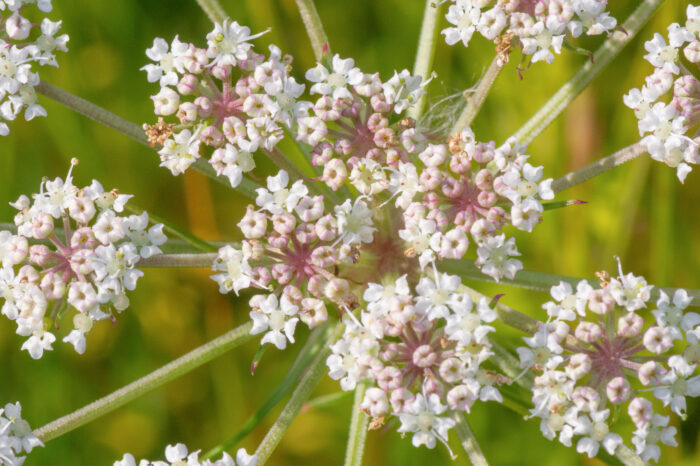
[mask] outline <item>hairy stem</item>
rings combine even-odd
[[[367,386],[366,382],[362,382],[357,384],[355,389],[348,440],[344,465],[347,466],[361,466],[362,460],[367,432],[368,430],[369,418],[360,408]]]
[[[199,254],[181,253],[179,254],[161,254],[142,259],[138,263],[138,267],[162,268],[175,267],[180,268],[184,267],[195,268],[210,268],[218,253],[203,253]]]
[[[328,39],[325,32],[319,15],[313,0],[297,0],[296,3],[311,43],[314,54],[317,61],[321,61],[324,53],[324,48],[328,47]]]
[[[454,426],[460,440],[460,443],[466,452],[471,462],[475,466],[488,466],[488,463],[476,440],[476,439],[463,413],[461,412],[455,412],[452,416],[456,423]]]
[[[538,135],[555,119],[592,80],[622,49],[638,32],[663,1],[664,0],[644,0],[621,26],[621,30],[614,32],[593,55],[592,60],[587,61],[584,66],[545,103],[514,135],[519,142],[527,145]]]
[[[289,428],[313,390],[326,371],[325,361],[330,353],[329,343],[335,341],[340,335],[343,329],[343,325],[336,325],[328,329],[327,338],[323,338],[318,342],[323,348],[312,361],[303,377],[299,382],[290,399],[283,409],[279,416],[267,433],[255,452],[259,460],[259,466],[263,465],[269,458]]]
[[[210,20],[214,23],[222,23],[227,16],[225,12],[218,1],[219,0],[196,0],[199,5],[205,13]]]
[[[647,151],[646,147],[640,142],[621,149],[613,154],[592,163],[582,168],[567,174],[557,179],[552,182],[552,190],[556,193],[563,191],[574,186],[590,179],[606,171],[621,165],[633,159]]]
[[[148,140],[144,131],[141,127],[103,108],[44,81],[40,81],[35,89],[39,93],[93,120],[117,131],[144,145],[149,145]]]
[[[440,16],[441,7],[442,3],[431,0],[426,0],[426,2],[414,66],[413,74],[427,80],[431,72],[435,55],[438,19]],[[421,116],[425,108],[427,96],[424,93],[415,104],[408,109],[408,116],[416,120]]]
[[[468,98],[466,106],[460,115],[450,131],[450,135],[456,135],[465,128],[470,126],[484,102],[487,95],[499,74],[502,68],[498,54],[492,61],[485,73],[474,90]]]
[[[252,326],[252,321],[231,330],[147,375],[67,415],[53,421],[35,430],[34,435],[44,442],[48,441],[73,430],[178,377],[241,345],[253,337],[249,333]]]
[[[146,146],[150,146],[144,130],[139,126],[99,106],[48,83],[41,81],[35,89],[41,94],[93,120],[119,132]],[[212,166],[205,159],[201,158],[193,164],[192,168],[225,185],[230,186],[229,181],[224,177],[219,177]],[[244,177],[239,185],[235,189],[251,199],[255,199],[255,189],[260,188],[259,184],[249,179]]]

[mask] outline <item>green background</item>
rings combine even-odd
[[[12,322],[0,318],[0,403],[22,401],[24,415],[34,428],[70,412],[146,374],[247,319],[246,301],[219,295],[207,269],[176,271],[148,269],[116,326],[103,321],[90,332],[86,354],[78,356],[69,345],[59,342],[38,362],[19,349],[23,341]],[[693,171],[681,186],[673,170],[645,156],[564,193],[557,199],[583,199],[589,204],[549,212],[532,234],[515,233],[526,269],[589,278],[598,270],[615,270],[614,254],[621,256],[625,270],[646,276],[652,284],[699,289],[700,242],[695,240],[700,229],[700,170]],[[77,185],[85,186],[95,177],[107,188],[118,187],[121,192],[135,194],[133,203],[208,240],[238,240],[236,225],[248,202],[231,190],[194,172],[176,178],[160,167],[156,152],[40,96],[49,117],[11,123],[11,135],[0,140],[0,221],[11,221],[13,212],[6,202],[37,191],[41,177],[64,177],[72,157],[81,159],[73,174]],[[29,456],[26,465],[108,465],[129,451],[139,458],[161,459],[167,443],[185,442],[191,449],[208,449],[230,437],[279,384],[301,344],[297,343],[284,352],[269,349],[254,377],[248,371],[257,343],[252,342],[85,426],[52,441]],[[50,19],[63,19],[62,32],[70,34],[69,52],[57,56],[61,68],[42,67],[41,78],[138,123],[155,121],[150,96],[158,91],[139,68],[148,62],[144,52],[156,37],[179,38],[203,46],[211,23],[193,0],[93,2],[56,0]],[[545,166],[545,177],[557,177],[639,140],[634,114],[622,104],[622,95],[632,87],[640,87],[652,67],[642,59],[644,41],[673,21],[684,21],[684,1],[667,1],[637,38],[529,148],[533,164]],[[386,80],[395,69],[412,68],[424,4],[415,0],[394,0],[339,2],[324,0],[317,4],[334,52],[354,59],[364,72],[379,71]],[[518,53],[500,76],[473,127],[479,140],[504,141],[586,61],[585,57],[564,52],[553,65],[535,64],[519,79],[515,71]],[[537,464],[541,465],[596,464],[540,434],[537,420],[526,421],[500,405],[489,403],[476,405],[469,420],[487,458],[495,465]],[[348,396],[336,404],[301,414],[268,464],[342,464],[352,399]],[[297,80],[315,61],[293,0],[223,1],[227,14],[256,32],[272,27],[271,31],[254,42],[262,53],[271,42],[293,55]],[[492,58],[492,46],[475,35],[469,49],[438,43],[435,69],[439,75],[428,88],[433,101],[473,86]],[[449,463],[446,448],[413,449],[408,438],[402,440],[393,426],[369,433],[365,465]],[[680,449],[663,449],[662,464],[700,464],[697,442],[700,407],[694,399],[689,401],[690,420],[681,427]],[[506,293],[502,302],[541,319],[546,294],[476,283],[485,294]],[[253,451],[282,405],[240,444]],[[622,22],[638,1],[611,1],[611,12]],[[314,396],[339,391],[337,383],[325,377]],[[520,333],[503,328],[509,348],[522,344]],[[587,38],[580,44],[594,50],[603,38]],[[455,464],[468,464],[463,452]]]

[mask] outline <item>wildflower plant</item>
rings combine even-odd
[[[465,454],[473,464],[488,464],[469,422],[475,411],[502,404],[527,419],[538,418],[540,434],[590,457],[615,457],[627,465],[661,460],[661,445],[678,446],[678,421],[688,418],[692,399],[700,395],[700,315],[690,308],[700,305],[698,290],[662,289],[619,267],[616,277],[600,271],[594,281],[528,271],[533,254],[516,246],[555,210],[586,202],[556,199],[554,195],[645,153],[673,167],[682,183],[698,160],[697,115],[700,7],[688,5],[686,23],[668,26],[668,42],[658,33],[644,47],[655,70],[641,90],[634,89],[619,99],[635,110],[642,140],[586,167],[557,177],[557,168],[539,164],[537,151],[527,147],[637,32],[662,1],[645,0],[622,22],[604,0],[484,0],[428,1],[414,70],[400,69],[385,76],[361,67],[360,61],[333,50],[312,1],[297,0],[316,60],[301,65],[274,43],[261,53],[260,43],[270,30],[257,30],[228,17],[216,0],[197,0],[213,24],[201,40],[155,38],[145,50],[144,80],[152,85],[153,113],[139,126],[39,79],[28,63],[55,64],[53,50],[65,50],[66,36],[55,37],[60,23],[42,22],[42,35],[29,45],[17,46],[35,26],[21,16],[26,1],[0,1],[5,31],[0,82],[6,102],[0,106],[3,118],[11,121],[25,105],[27,119],[41,113],[33,89],[154,149],[162,166],[175,176],[197,169],[249,200],[226,218],[238,234],[221,242],[208,241],[127,204],[133,196],[105,190],[97,180],[80,189],[74,183],[77,160],[72,158],[66,178],[43,179],[38,192],[9,203],[17,211],[13,224],[0,230],[0,294],[3,314],[15,323],[30,358],[41,359],[65,324],[72,323],[62,340],[85,354],[87,335],[97,320],[115,320],[131,304],[128,296],[147,267],[185,267],[210,269],[201,295],[217,290],[241,305],[236,311],[245,323],[107,396],[32,431],[16,403],[0,409],[0,464],[22,465],[25,453],[249,341],[253,341],[252,373],[265,368],[272,354],[299,353],[278,387],[232,438],[217,438],[213,449],[192,451],[183,443],[167,445],[161,459],[139,461],[129,452],[113,456],[114,466],[179,465],[257,466],[266,463],[299,413],[320,402],[306,402],[322,376],[338,382],[332,401],[354,392],[345,464],[361,465],[367,431],[394,430],[414,447],[445,451],[453,459]],[[527,80],[531,63],[549,62],[567,50],[588,56],[581,70],[515,134],[500,142],[483,138],[473,122],[493,84],[514,54],[522,54],[514,78]],[[494,59],[461,104],[444,109],[430,101],[429,88],[441,78],[431,69],[440,30],[447,44],[487,44]],[[551,299],[541,306],[535,290],[520,312],[500,303],[506,285],[549,291]],[[291,396],[251,455],[238,445],[289,392]],[[578,37],[603,35],[595,54],[580,48]],[[517,343],[503,332],[506,326],[520,332]],[[41,11],[50,11],[50,1],[36,2]],[[119,323],[141,311],[136,305]]]

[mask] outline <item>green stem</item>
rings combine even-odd
[[[434,0],[426,0],[426,2],[414,66],[413,74],[427,80],[431,72],[433,64],[437,40],[437,25],[442,3]],[[408,116],[416,120],[422,115],[426,104],[427,97],[424,93],[415,104],[408,109]]]
[[[638,142],[622,149],[604,158],[590,164],[578,170],[569,173],[557,179],[552,182],[552,190],[556,193],[563,191],[594,177],[606,171],[621,165],[639,156],[647,151],[646,147],[640,142]]]
[[[488,463],[476,440],[476,439],[463,413],[459,412],[454,412],[452,418],[456,421],[455,428],[460,440],[460,443],[466,452],[471,462],[475,466],[488,466]]]
[[[39,93],[93,120],[117,131],[144,145],[149,145],[147,137],[143,129],[139,126],[103,108],[44,81],[40,81],[35,89]]]
[[[332,405],[350,396],[354,392],[348,391],[337,391],[339,392],[331,393],[326,395],[322,395],[314,398],[305,403],[302,409],[302,413],[310,411],[316,409],[322,409]]]
[[[344,465],[347,466],[361,466],[362,460],[369,422],[369,417],[360,409],[367,386],[367,382],[361,382],[356,385],[355,391],[350,424],[349,433]]]
[[[196,0],[199,5],[208,17],[213,23],[222,23],[227,17],[225,12],[217,0]]]
[[[110,394],[83,407],[72,413],[55,420],[35,430],[34,435],[44,442],[48,441],[73,430],[174,379],[202,365],[244,343],[254,337],[248,333],[252,327],[252,321],[231,330],[147,375],[121,388]]]
[[[478,113],[488,93],[502,69],[503,65],[500,62],[498,54],[492,61],[481,80],[479,82],[477,86],[468,98],[466,106],[451,129],[450,134],[455,135],[462,131],[463,128],[469,127]]]
[[[289,428],[313,390],[326,371],[325,360],[331,353],[329,343],[334,342],[340,335],[343,329],[343,325],[337,325],[328,329],[328,338],[323,339],[317,344],[322,344],[323,348],[313,360],[277,419],[268,431],[255,453],[261,466],[267,461]]]
[[[328,46],[328,39],[325,32],[319,15],[313,0],[296,0],[297,6],[301,17],[308,34],[316,60],[320,62],[324,54],[324,48]]]
[[[203,253],[197,254],[181,253],[179,254],[161,254],[142,259],[138,263],[138,267],[163,268],[176,267],[181,268],[185,267],[192,268],[210,268],[218,253]]]
[[[319,327],[310,334],[294,362],[282,381],[273,392],[270,396],[246,421],[236,434],[222,443],[204,454],[202,460],[210,459],[218,456],[227,450],[231,449],[242,439],[255,429],[269,412],[271,411],[292,388],[303,372],[309,365],[315,356],[321,349],[321,345],[317,344],[325,335],[324,329]]]
[[[620,30],[613,33],[594,54],[592,60],[587,61],[584,66],[545,103],[514,135],[519,142],[527,145],[549,125],[593,79],[621,50],[637,33],[664,0],[644,0],[622,25]]]
[[[35,89],[41,94],[93,120],[119,132],[146,146],[150,146],[144,130],[139,126],[99,106],[48,83],[41,81]],[[204,159],[200,158],[191,167],[220,183],[230,187],[228,179],[217,176],[213,167]],[[253,181],[244,177],[240,185],[233,189],[252,199],[256,198],[255,189],[262,187]]]

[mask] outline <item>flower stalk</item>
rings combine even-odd
[[[451,135],[459,134],[463,129],[469,127],[478,113],[487,95],[503,67],[502,58],[497,54],[494,58],[480,81],[474,90],[467,99],[467,103],[465,107],[450,131]],[[466,91],[465,94],[471,91]]]
[[[222,23],[227,17],[227,15],[218,1],[219,0],[196,0],[201,9],[202,9],[210,20],[214,23]]]
[[[471,462],[474,466],[488,466],[488,463],[463,413],[455,412],[452,417],[456,423],[455,425],[455,429],[459,437],[461,445],[466,452]]]
[[[637,33],[661,4],[664,0],[645,0],[638,6],[617,31],[613,33],[593,55],[592,59],[586,62],[577,73],[554,94],[513,136],[522,144],[527,145],[538,135],[572,102],[575,97],[583,91],[605,66],[607,66]]]
[[[413,75],[420,76],[427,81],[432,69],[437,41],[437,20],[441,13],[442,8],[442,4],[433,0],[426,0],[426,2],[414,66]],[[427,95],[423,94],[419,99],[417,103],[408,109],[408,116],[417,120],[422,114],[425,108]]]
[[[369,417],[360,409],[367,387],[366,382],[360,382],[355,389],[348,439],[344,465],[347,466],[361,466],[362,460],[369,422]]]
[[[325,32],[319,15],[313,0],[297,0],[296,2],[303,22],[310,40],[314,55],[317,61],[321,61],[324,54],[324,49],[328,47],[328,39]]]
[[[51,440],[71,431],[97,418],[158,387],[199,367],[217,357],[241,345],[252,338],[250,334],[252,323],[248,322],[214,339],[151,373],[67,415],[53,421],[35,430],[34,435],[44,442]]]

